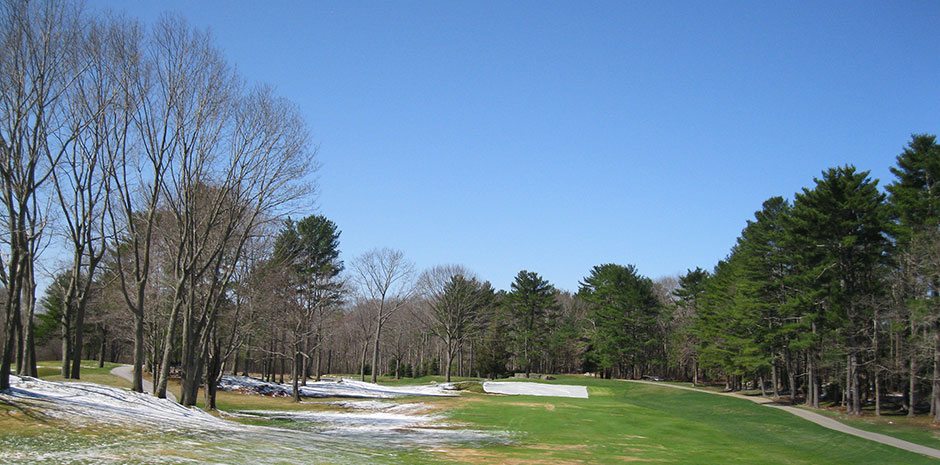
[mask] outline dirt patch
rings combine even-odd
[[[665,460],[633,457],[627,456],[618,456],[614,458],[616,458],[618,462],[630,462],[634,463],[647,462],[645,463],[654,462],[662,462]]]
[[[589,446],[581,444],[562,445],[535,444],[537,445],[528,445],[524,447],[531,449],[544,450],[558,451],[587,450]]]
[[[474,464],[490,464],[497,463],[507,465],[579,465],[588,463],[580,460],[561,460],[549,457],[537,458],[530,458],[508,457],[504,454],[500,454],[495,452],[476,449],[450,449],[441,451],[446,459],[461,463]]]
[[[557,408],[554,404],[550,403],[532,403],[516,402],[512,402],[505,405],[524,407],[537,408],[543,408],[548,411],[553,411]]]

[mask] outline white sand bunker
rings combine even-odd
[[[492,393],[514,395],[524,395],[578,398],[589,398],[586,386],[570,385],[547,384],[532,382],[483,382],[483,390],[488,393]]]

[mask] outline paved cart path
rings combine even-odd
[[[111,370],[110,374],[126,380],[133,383],[133,365],[121,365]],[[142,379],[144,392],[151,393],[153,392],[153,384],[146,379]],[[178,400],[173,393],[167,390],[167,398],[175,402]]]
[[[807,410],[792,406],[776,405],[766,405],[770,407],[782,410],[826,428],[919,454],[940,459],[940,450],[907,441],[886,435],[867,431],[852,427],[826,416]],[[764,397],[746,396],[740,394],[724,392],[716,392],[690,387],[657,382],[638,380],[625,380],[631,382],[692,391],[710,394],[734,397],[748,400],[761,404],[773,404],[773,400]]]

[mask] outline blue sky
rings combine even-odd
[[[891,164],[913,132],[940,133],[940,5],[936,2],[568,2],[389,2],[93,1],[92,8],[109,8],[151,23],[162,11],[181,12],[193,25],[210,28],[219,46],[247,79],[271,84],[299,105],[319,146],[319,194],[315,211],[333,219],[343,231],[341,241],[345,259],[378,245],[401,249],[421,268],[443,263],[465,264],[499,288],[506,288],[520,269],[537,271],[561,288],[574,290],[593,265],[610,262],[636,265],[642,273],[655,278],[698,266],[709,268],[726,255],[745,222],[768,196],[790,196],[828,167],[851,162],[887,183]]]

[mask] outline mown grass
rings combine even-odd
[[[553,383],[588,385],[591,399],[573,399],[526,396],[466,396],[451,413],[452,418],[480,427],[514,432],[518,444],[486,447],[478,450],[452,450],[441,454],[442,458],[462,462],[486,463],[540,461],[547,463],[614,463],[632,461],[659,461],[688,464],[903,464],[936,463],[925,457],[826,429],[784,412],[739,399],[621,381],[565,377]]]
[[[940,424],[934,424],[929,416],[923,415],[911,417],[893,412],[886,412],[879,416],[874,415],[874,406],[870,405],[863,407],[863,416],[854,416],[848,415],[836,405],[826,404],[819,409],[810,408],[800,404],[795,406],[830,417],[850,426],[863,430],[882,434],[929,447],[940,449]],[[724,390],[720,385],[707,386],[699,385],[694,387],[703,390],[719,392]],[[738,392],[746,396],[761,396],[760,390]],[[693,387],[691,383],[667,382],[671,384]],[[782,401],[787,403],[787,398],[783,397]]]
[[[83,382],[88,382],[123,388],[131,388],[131,382],[110,374],[110,370],[122,364],[110,362],[105,362],[104,367],[99,369],[97,360],[83,360],[81,364],[80,380],[66,379],[61,376],[61,361],[43,361],[37,363],[37,370],[40,378],[50,381]]]

